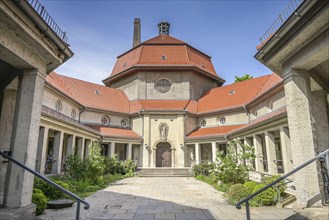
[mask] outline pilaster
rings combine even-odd
[[[200,144],[199,143],[195,143],[195,152],[196,156],[195,161],[196,164],[200,164],[201,160],[201,153]]]
[[[38,140],[38,135],[41,111],[41,103],[43,95],[45,74],[40,72],[36,69],[26,70],[19,76],[19,80],[16,103],[15,112],[11,142],[12,157],[28,167],[35,168],[36,155]],[[5,188],[4,203],[5,207],[12,208],[23,207],[31,204],[31,201],[33,189],[34,176],[16,165],[9,162]]]
[[[310,85],[310,76],[306,71],[300,70],[291,70],[284,76],[284,88],[287,101],[288,119],[291,144],[292,156],[294,164],[294,168],[316,156],[317,150],[318,152],[316,129],[316,123],[320,123],[318,117],[315,113]],[[297,202],[297,206],[304,207],[322,205],[319,196],[320,190],[319,186],[320,182],[316,163],[312,163],[295,174],[295,181]]]
[[[279,173],[277,171],[276,158],[275,143],[274,136],[272,132],[265,132],[265,142],[267,155],[268,169],[269,174],[275,174]]]

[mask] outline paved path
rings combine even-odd
[[[219,219],[245,219],[245,210],[238,210],[233,206],[228,205],[225,201],[224,194],[215,190],[215,189],[207,184],[192,178],[175,177],[167,178],[163,177],[151,178],[145,178],[135,177],[122,180],[102,190],[85,199],[91,204],[90,210],[81,210],[81,219],[99,220],[112,219],[186,219],[190,220],[195,219]],[[290,209],[280,209],[273,207],[264,207],[260,208],[252,208],[252,219],[285,219],[295,213]],[[75,204],[73,207],[59,210],[46,210],[46,214],[40,216],[44,219],[75,219]]]

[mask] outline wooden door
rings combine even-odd
[[[161,143],[162,144],[158,144],[156,152],[156,167],[171,167],[171,154],[170,145],[166,143],[165,144]]]

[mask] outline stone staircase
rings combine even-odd
[[[164,167],[159,167],[155,168],[139,168],[138,170],[140,178],[141,177],[190,177],[191,175],[190,168],[182,168]]]

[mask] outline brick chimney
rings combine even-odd
[[[133,41],[133,47],[134,47],[138,46],[141,42],[141,29],[140,18],[135,18],[134,21],[134,26]]]

